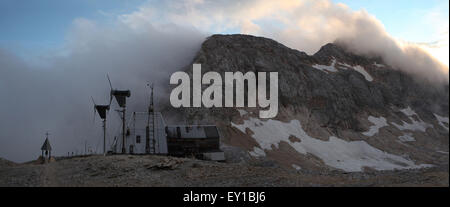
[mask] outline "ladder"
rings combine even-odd
[[[158,153],[157,148],[157,142],[155,130],[156,130],[156,124],[155,119],[156,119],[154,110],[153,91],[153,84],[149,85],[148,83],[148,86],[150,86],[151,91],[149,107],[148,108],[148,117],[146,129],[146,153],[149,154],[154,154]]]
[[[146,132],[148,139],[147,141],[146,139],[146,153],[153,154],[157,153],[156,143],[155,128],[155,116],[153,112],[150,112],[148,119],[148,124],[146,128]]]

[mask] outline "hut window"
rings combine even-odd
[[[142,136],[138,135],[136,137],[136,143],[141,143],[141,137]]]

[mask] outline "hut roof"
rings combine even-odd
[[[49,141],[47,137],[46,139],[43,145],[42,144],[41,150],[51,151],[50,150],[52,149]]]

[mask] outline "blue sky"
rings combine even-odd
[[[438,12],[446,19],[448,24],[449,12],[449,0],[334,0],[334,2],[340,2],[346,4],[354,10],[364,9],[381,21],[385,26],[388,32],[395,37],[415,42],[423,42],[434,41],[431,32],[434,29],[432,24],[428,21],[433,21],[426,17],[432,12]]]
[[[109,19],[108,13],[126,13],[134,11],[139,6],[143,4],[144,0],[135,0],[131,1],[125,0],[51,0],[0,0],[0,47],[9,49],[18,53],[22,56],[33,55],[37,52],[59,47],[64,42],[67,32],[75,18],[85,18],[97,20]]]
[[[97,21],[106,21],[117,16],[107,14],[125,14],[136,10],[147,1],[142,0],[40,0],[0,0],[0,47],[14,51],[22,57],[26,59],[31,56],[59,47],[63,44],[68,31],[74,19],[79,18],[85,18]],[[447,0],[355,0],[332,0],[336,3],[340,2],[345,4],[354,10],[365,9],[371,14],[377,17],[385,26],[388,32],[395,37],[406,41],[417,42],[430,42],[437,41],[439,37],[436,35],[434,22],[436,17],[431,18],[429,14],[438,13],[448,25],[448,12],[449,6]]]

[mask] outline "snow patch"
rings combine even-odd
[[[400,130],[404,131],[405,130],[416,131],[420,131],[425,132],[428,127],[432,127],[432,125],[426,123],[422,121],[423,120],[417,121],[415,120],[410,118],[410,120],[414,123],[408,123],[404,121],[402,121],[402,125],[399,125],[393,122],[391,122],[392,124]]]
[[[353,69],[360,73],[364,76],[366,80],[370,82],[374,80],[373,79],[371,75],[367,72],[366,71],[362,66],[358,65],[357,66],[353,66]]]
[[[433,125],[427,123],[420,119],[416,112],[415,112],[409,107],[401,110],[399,110],[403,113],[409,118],[412,123],[408,123],[404,121],[402,121],[402,125],[397,124],[393,122],[391,122],[392,124],[400,130],[420,131],[425,132],[427,128],[433,128]],[[417,116],[418,120],[418,121],[411,116]]]
[[[378,170],[382,170],[405,169],[427,167],[432,166],[423,164],[417,165],[412,161],[396,155],[390,154],[373,147],[364,141],[347,141],[331,136],[328,141],[324,141],[310,137],[302,128],[301,123],[297,120],[292,120],[288,123],[284,123],[277,120],[270,119],[265,121],[255,118],[251,118],[248,120],[244,120],[244,123],[239,125],[231,123],[232,126],[245,133],[247,128],[254,132],[252,136],[263,150],[271,150],[273,147],[278,148],[280,142],[283,141],[291,145],[297,151],[302,154],[310,153],[322,159],[326,165],[349,172],[362,171],[363,167],[369,167]],[[288,137],[293,136],[300,138],[301,142],[292,142]]]
[[[333,59],[331,64],[330,66],[324,65],[320,65],[316,64],[311,66],[314,68],[320,70],[324,72],[328,71],[331,72],[338,72],[336,68],[335,69],[336,59]]]
[[[338,63],[339,65],[344,66],[344,69],[350,68],[348,69],[353,69],[358,72],[362,74],[368,82],[369,81],[373,81],[373,77],[367,72],[365,71],[364,67],[360,66],[361,65],[353,66],[352,66],[346,63]]]
[[[337,67],[336,69],[336,64],[341,65],[339,66],[344,66],[342,69],[352,68],[363,75],[367,81],[373,81],[373,79],[371,75],[367,72],[366,71],[363,67],[359,65],[355,66],[352,66],[346,63],[343,63],[337,62],[335,58],[333,58],[331,65],[327,66],[328,65],[322,65],[316,64],[311,66],[314,68],[320,70],[324,72],[338,72]]]
[[[448,128],[449,122],[449,117],[443,117],[436,114],[434,114],[434,115],[438,121],[440,126],[441,126],[447,130],[448,132],[449,130],[449,126]],[[444,124],[446,123],[447,125]]]
[[[254,157],[265,157],[266,155],[266,153],[262,149],[258,147],[254,147],[253,151],[249,151],[249,154]]]
[[[242,109],[237,109],[240,114],[240,116],[244,116],[248,114],[248,112]]]
[[[374,125],[370,127],[369,131],[363,133],[363,135],[368,136],[372,136],[379,132],[379,129],[383,127],[388,126],[386,119],[383,117],[375,118],[377,117],[370,116],[369,115],[368,120],[374,124]]]
[[[343,69],[353,68],[354,67],[346,63],[337,63],[340,65],[345,67]]]
[[[373,65],[375,65],[375,66],[380,68],[385,67],[387,67],[383,64],[379,64],[376,62],[375,61]]]
[[[449,154],[449,152],[441,151],[436,151],[436,152],[444,154]]]
[[[299,171],[297,170],[301,170],[301,167],[295,164],[292,164],[292,166],[295,170]]]
[[[416,115],[418,114],[414,111],[408,106],[408,108],[402,109],[400,111],[405,114],[405,115],[409,117],[415,115]]]
[[[401,142],[411,142],[416,141],[415,139],[412,135],[412,133],[407,133],[403,135],[398,137]]]

